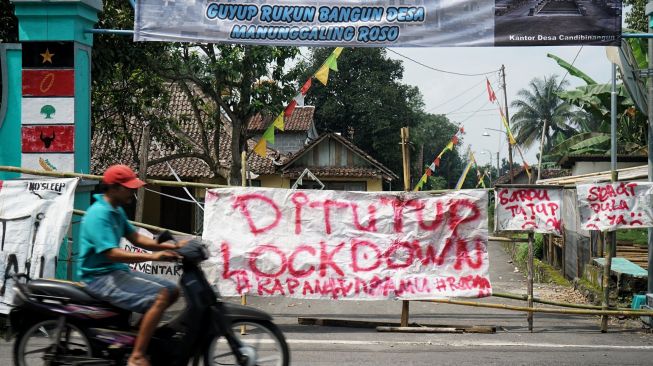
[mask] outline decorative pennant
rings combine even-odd
[[[264,139],[271,144],[274,144],[275,142],[274,126],[272,125],[264,132],[263,136],[263,140]]]
[[[274,121],[273,124],[273,126],[282,131],[284,131],[285,128],[284,113],[280,113]]]
[[[306,95],[309,89],[311,88],[312,84],[312,78],[309,78],[304,84],[301,89],[300,92],[302,95]]]
[[[315,74],[315,78],[317,78],[322,84],[326,86],[328,82],[329,70],[330,70],[328,66],[328,65],[325,64],[321,66],[321,67]]]
[[[286,118],[290,118],[292,115],[297,105],[297,101],[293,99],[284,110],[284,117]]]
[[[296,102],[296,106],[301,107],[305,106],[304,105],[305,99],[303,94],[299,93],[300,94],[297,94],[293,100]]]
[[[260,156],[265,157],[266,155],[267,148],[267,144],[265,138],[261,138],[257,143],[253,149],[254,152]]]
[[[486,85],[488,93],[489,101],[492,102],[496,102],[497,100],[496,95],[492,88],[491,83],[490,84],[489,79],[486,78]]]

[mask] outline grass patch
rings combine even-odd
[[[617,230],[617,240],[620,242],[624,242],[631,243],[639,245],[647,245],[648,239],[648,234],[647,229],[630,229],[626,230]]]

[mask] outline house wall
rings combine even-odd
[[[610,162],[576,162],[571,169],[571,174],[572,176],[592,173],[606,171],[610,171]],[[645,165],[645,162],[617,162],[617,169],[621,169]]]
[[[338,141],[331,139],[326,139],[317,146],[308,151],[296,162],[294,164],[298,166],[315,167],[370,167],[369,163],[357,154],[350,150]]]
[[[329,181],[338,182],[360,182],[358,181],[366,182],[367,190],[368,192],[377,191],[383,191],[382,179],[378,178],[320,178],[321,181],[325,182]],[[287,178],[283,178],[279,176],[265,175],[266,176],[261,176],[257,179],[261,182],[261,187],[276,188],[281,188],[290,189],[292,180]]]

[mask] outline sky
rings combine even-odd
[[[611,66],[606,57],[605,46],[570,46],[560,47],[545,46],[541,47],[407,48],[392,48],[392,50],[434,68],[460,73],[477,74],[499,69],[505,64],[508,105],[517,98],[516,94],[521,89],[528,89],[531,79],[557,74],[559,81],[567,72],[552,59],[547,57],[547,53],[551,53],[571,63],[578,53],[574,65],[599,83],[609,83],[611,76]],[[387,52],[389,58],[402,60],[405,69],[403,81],[407,84],[417,86],[422,93],[427,113],[446,114],[451,121],[457,123],[461,122],[465,129],[462,152],[470,145],[480,166],[489,163],[489,154],[487,150],[492,153],[492,164],[496,167],[496,152],[499,151],[500,159],[507,158],[508,150],[505,134],[484,128],[503,129],[496,105],[489,102],[486,90],[485,76],[460,76],[434,71],[402,57],[392,52]],[[536,165],[539,151],[539,143],[524,151],[527,162],[531,165]],[[499,99],[503,104],[503,95],[500,91],[499,72],[494,72],[487,75]],[[583,81],[568,74],[565,79],[569,81],[570,87],[585,85]],[[513,157],[515,162],[521,164],[521,159],[515,150]],[[483,136],[484,132],[490,133],[489,137]],[[511,116],[513,112],[509,107]]]

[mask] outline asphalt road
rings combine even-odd
[[[528,332],[525,314],[500,310],[427,303],[410,302],[410,321],[426,325],[492,325],[498,328],[497,334],[437,334],[381,333],[371,329],[298,325],[298,317],[398,322],[401,312],[401,301],[311,301],[281,298],[249,298],[249,303],[272,314],[286,336],[291,349],[292,365],[372,365],[376,366],[395,365],[635,365],[653,364],[653,336],[636,327],[626,328],[614,323],[606,335],[599,332],[599,318],[593,317],[535,314],[534,333]],[[492,285],[495,291],[523,293],[526,287],[524,274],[517,273],[499,244],[491,243],[489,250]],[[0,365],[11,365],[11,344],[0,340]],[[523,304],[503,299],[490,298],[479,301]],[[545,290],[545,286],[537,286],[534,294]]]

